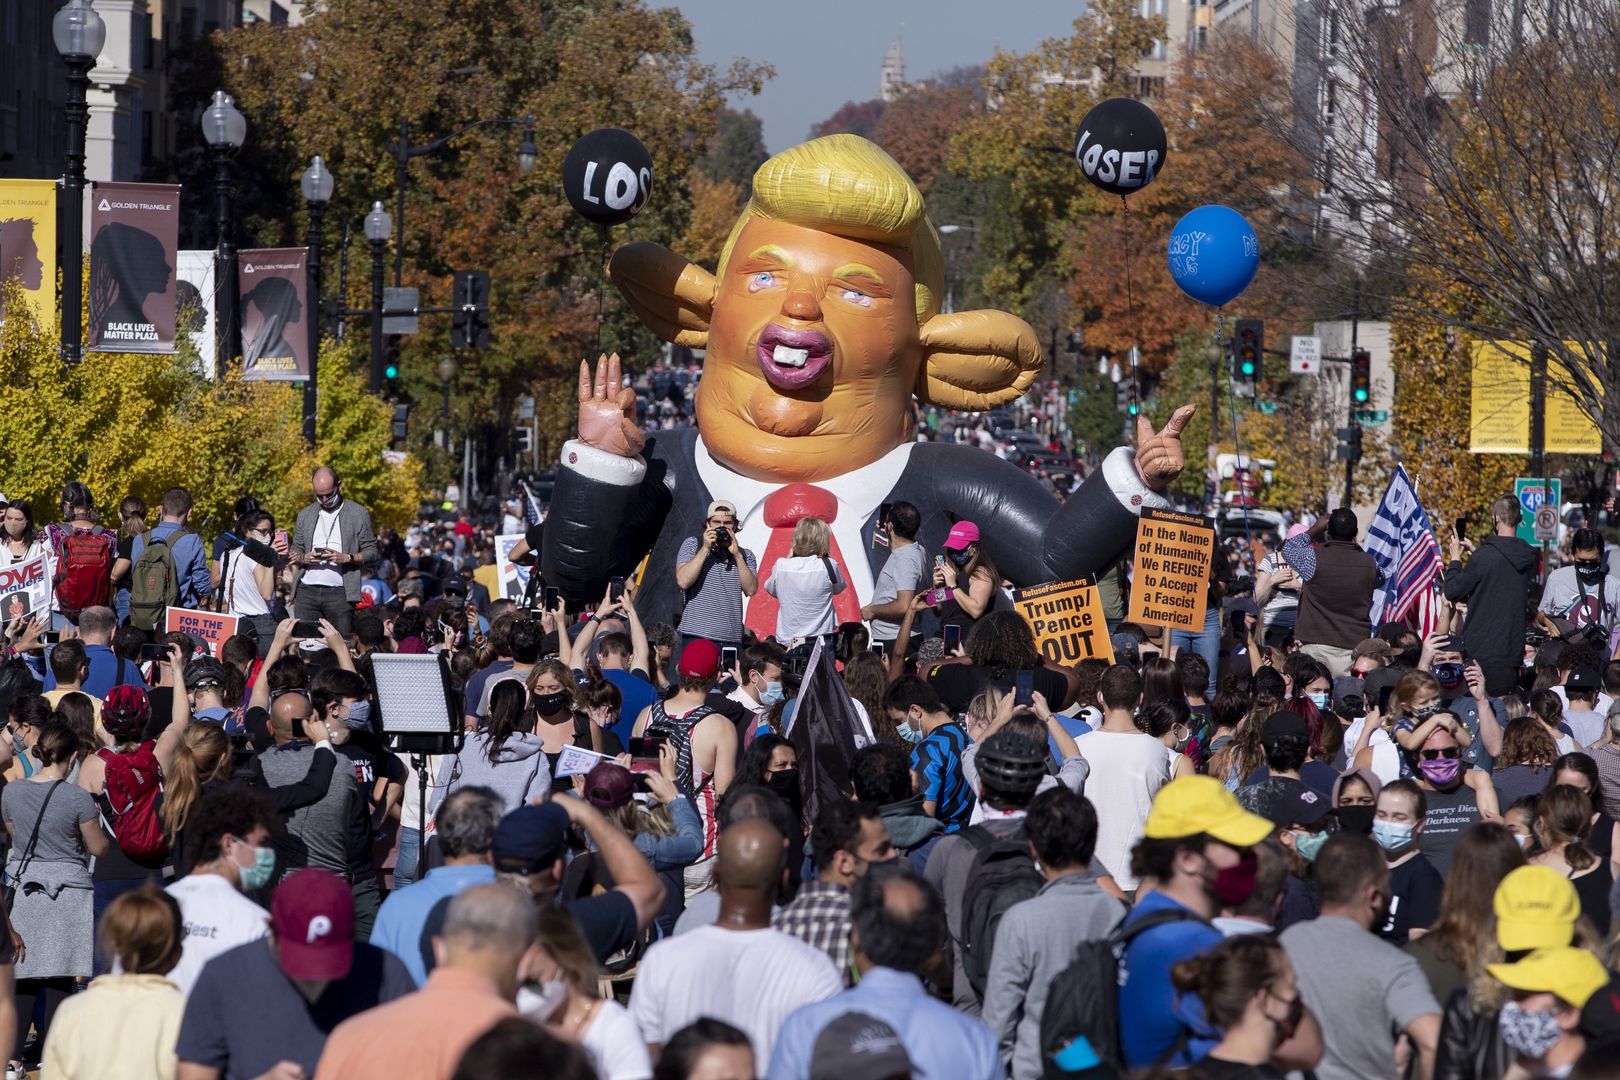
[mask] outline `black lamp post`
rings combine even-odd
[[[88,0],[71,0],[53,17],[52,37],[67,69],[68,95],[64,112],[68,128],[68,140],[62,184],[63,196],[59,212],[63,275],[61,318],[61,346],[64,363],[71,366],[82,360],[82,292],[84,160],[88,114],[87,100],[88,76],[105,41],[105,23]]]
[[[317,384],[318,358],[323,310],[321,272],[321,225],[326,207],[333,193],[334,179],[317,154],[301,176],[301,189],[309,214],[307,275],[308,293],[308,371],[304,387],[302,407],[302,434],[307,447],[313,449],[316,439]]]
[[[386,246],[394,225],[381,201],[376,201],[364,221],[364,233],[372,248],[372,270],[369,385],[372,394],[381,393],[383,380],[383,328],[385,257]]]
[[[233,158],[246,139],[246,120],[236,108],[232,97],[221,90],[215,92],[212,102],[201,118],[201,126],[215,165],[216,220],[218,235],[215,257],[215,311],[216,377],[222,376],[233,357],[239,355],[238,342],[239,292],[236,270],[236,252],[231,238],[234,189]]]
[[[399,139],[386,148],[396,159],[396,202],[395,221],[398,228],[394,264],[394,286],[401,286],[405,228],[405,194],[408,181],[408,166],[411,159],[436,153],[465,132],[483,126],[515,126],[523,128],[523,136],[518,149],[518,166],[523,175],[530,175],[536,166],[538,154],[532,117],[478,120],[446,135],[422,144],[410,144],[409,121],[401,120]]]

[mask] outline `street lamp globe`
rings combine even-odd
[[[454,379],[457,372],[457,365],[454,358],[447,355],[438,362],[435,371],[441,381],[447,383]]]
[[[533,173],[537,162],[537,147],[534,141],[532,130],[525,131],[525,135],[520,145],[518,155],[518,160],[520,171],[523,175],[529,175]]]
[[[218,148],[240,148],[245,140],[247,128],[246,119],[236,107],[232,96],[222,90],[217,90],[208,109],[202,114],[201,125],[205,139],[210,146]]]
[[[334,190],[334,178],[326,168],[320,154],[312,157],[310,166],[301,174],[301,191],[306,202],[314,204],[324,204],[329,202]]]
[[[53,17],[52,32],[55,46],[63,57],[97,57],[105,43],[106,29],[104,21],[91,5],[90,0],[71,0]]]
[[[374,243],[381,243],[387,241],[391,234],[393,225],[391,217],[385,209],[381,201],[375,201],[372,209],[366,216],[364,220],[364,232],[367,239]]]

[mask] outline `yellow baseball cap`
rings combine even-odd
[[[1508,988],[1532,992],[1551,992],[1570,1005],[1580,1009],[1600,989],[1608,984],[1611,976],[1603,964],[1587,950],[1566,945],[1538,949],[1514,963],[1495,963],[1487,965],[1487,971]]]
[[[1581,914],[1580,901],[1572,882],[1548,866],[1524,866],[1515,869],[1505,876],[1496,889],[1493,901],[1499,945],[1507,952],[1567,946],[1573,941],[1574,927]]]
[[[1175,839],[1204,833],[1235,847],[1251,847],[1267,837],[1275,830],[1273,824],[1265,818],[1245,810],[1230,791],[1218,780],[1210,776],[1192,775],[1174,780],[1162,787],[1154,798],[1145,826],[1145,836],[1152,839]]]

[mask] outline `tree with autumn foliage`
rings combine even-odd
[[[536,395],[543,442],[573,428],[573,374],[581,357],[601,347],[618,349],[634,370],[651,364],[658,344],[620,305],[601,268],[610,247],[638,238],[679,245],[694,222],[693,168],[704,152],[726,95],[757,91],[769,70],[739,61],[724,71],[696,60],[690,27],[675,8],[653,9],[638,0],[590,0],[537,4],[514,0],[465,0],[449,6],[405,0],[327,0],[299,26],[256,24],[221,35],[223,78],[249,120],[250,139],[287,148],[278,169],[290,189],[311,154],[323,154],[338,183],[326,217],[329,267],[342,258],[337,241],[380,198],[393,211],[394,161],[386,149],[406,123],[414,146],[484,119],[532,119],[539,155],[532,176],[517,170],[518,128],[492,125],[467,130],[439,153],[412,160],[404,226],[404,284],[420,287],[424,306],[447,302],[452,270],[477,267],[491,272],[493,347],[459,353],[452,386],[452,431],[472,433],[490,459],[505,450],[520,393]],[[603,125],[623,127],[641,138],[654,158],[654,191],[646,211],[623,228],[602,231],[575,216],[557,183],[563,157],[581,134]],[[408,395],[427,404],[439,401],[437,362],[450,351],[448,319],[423,319],[421,333],[405,338],[401,372]],[[412,414],[412,445],[427,453],[427,428],[442,422],[429,407]],[[365,306],[366,274],[351,272],[349,306]],[[710,219],[735,192],[701,191]],[[352,265],[365,266],[366,244],[359,240],[348,254]]]

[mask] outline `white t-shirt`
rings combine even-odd
[[[320,509],[311,536],[309,551],[325,549],[343,551],[339,512]],[[299,583],[316,586],[343,587],[343,576],[334,563],[311,563],[304,571]]]
[[[166,890],[177,902],[181,911],[183,928],[182,953],[179,963],[166,977],[189,996],[204,965],[213,958],[233,948],[266,937],[268,930],[268,912],[243,895],[221,875],[210,873],[193,873],[174,882]]]
[[[816,556],[780,558],[774,565],[771,574],[763,583],[764,590],[779,601],[776,634],[778,642],[829,634],[837,629],[838,621],[831,598],[848,586],[836,562]]]
[[[1076,743],[1091,769],[1084,792],[1097,811],[1099,826],[1095,857],[1112,871],[1122,889],[1134,889],[1139,881],[1130,872],[1130,851],[1141,837],[1154,795],[1167,782],[1169,761],[1163,743],[1148,734],[1097,730],[1077,737]]]
[[[786,933],[771,929],[740,931],[708,926],[655,943],[644,956],[632,991],[630,1010],[645,1042],[665,1045],[676,1032],[701,1016],[710,1016],[734,1025],[749,1035],[757,1062],[768,1062],[783,1022],[796,1008],[834,995],[842,989],[842,977],[824,952]]]
[[[649,1080],[652,1075],[652,1063],[642,1036],[628,1010],[614,1001],[605,999],[600,1002],[588,1026],[581,1035],[580,1041],[591,1057],[601,1080]]]

